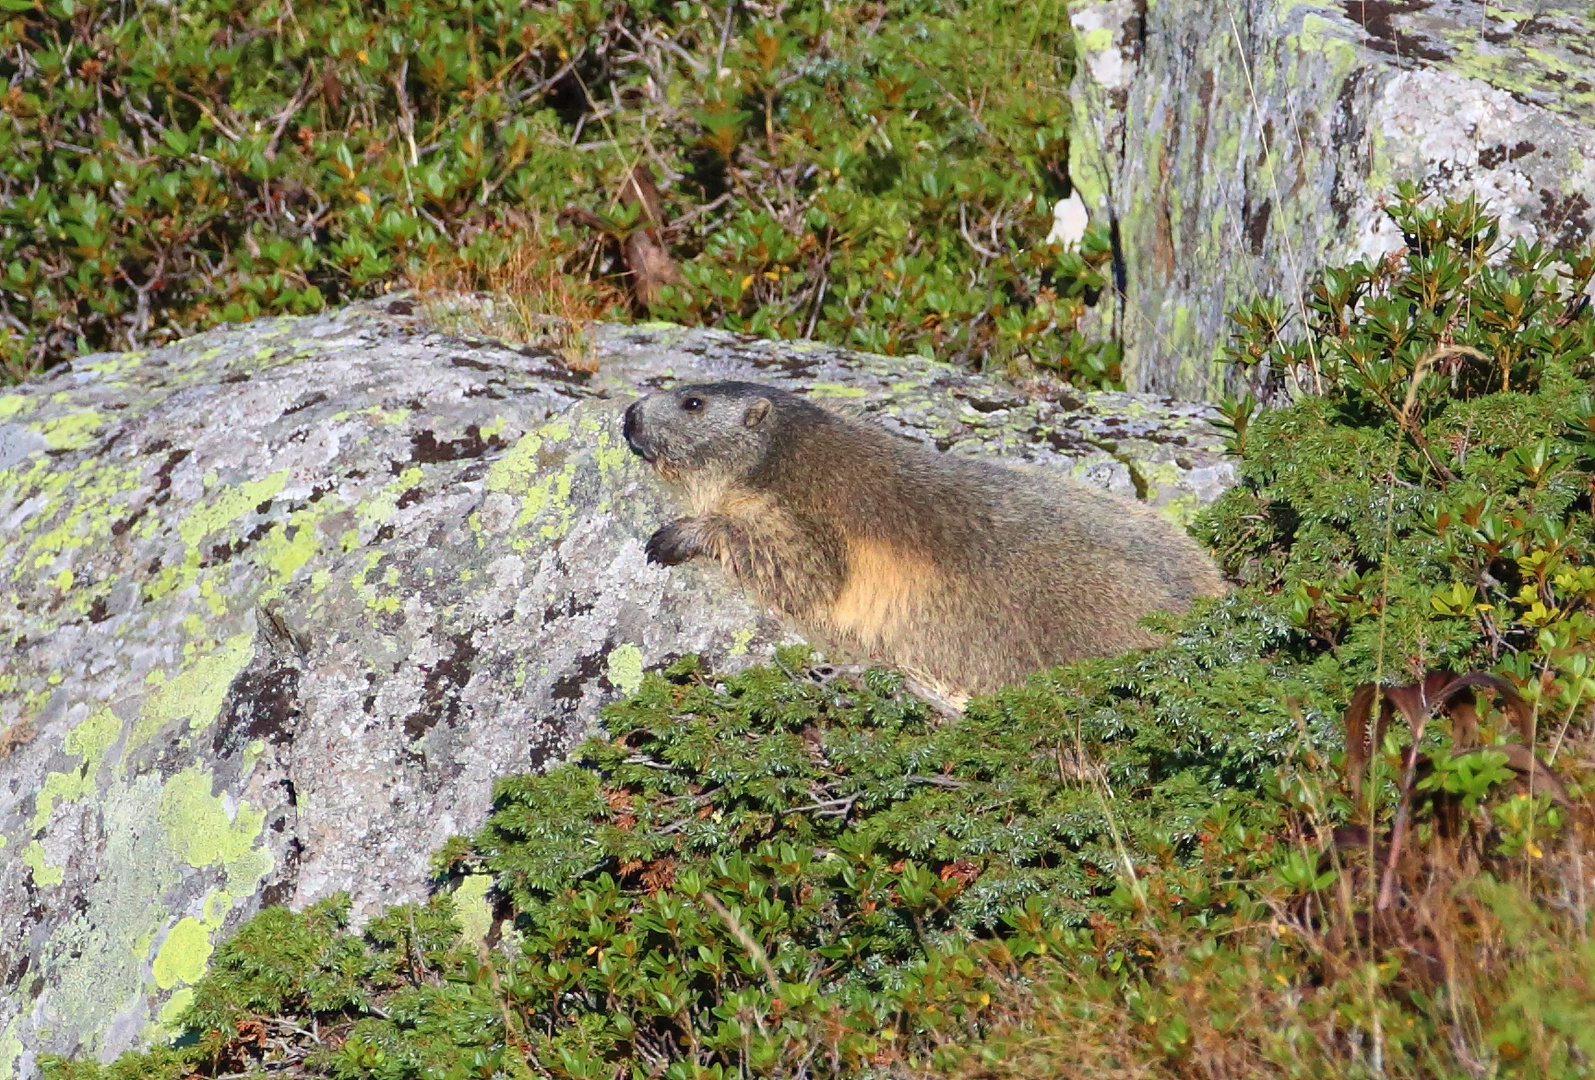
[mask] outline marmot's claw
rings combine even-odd
[[[674,523],[657,530],[649,539],[645,547],[645,554],[648,562],[668,566],[678,565],[689,560],[699,553],[699,548],[679,523]]]

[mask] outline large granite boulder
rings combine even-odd
[[[1595,8],[1583,0],[1419,0],[1323,2],[1319,0],[1070,0],[1080,57],[1072,90],[1075,118],[1070,171],[1095,219],[1112,224],[1117,241],[1122,299],[1106,313],[1126,348],[1125,369],[1132,388],[1193,398],[1218,394],[1226,373],[1218,361],[1230,308],[1259,294],[1285,297],[1299,320],[1316,267],[1397,250],[1402,238],[1378,205],[1404,179],[1439,197],[1477,196],[1502,220],[1504,236],[1566,246],[1589,242],[1595,216]]]
[[[427,894],[429,852],[484,819],[494,776],[547,766],[593,730],[598,707],[638,684],[645,670],[691,650],[722,670],[765,657],[787,632],[708,566],[649,567],[642,541],[672,515],[667,497],[624,448],[618,412],[635,392],[687,378],[747,377],[810,393],[954,453],[991,454],[1057,467],[1184,515],[1223,488],[1232,473],[1201,407],[1118,394],[1032,396],[941,364],[666,327],[589,327],[581,347],[598,372],[579,375],[554,352],[443,333],[397,301],[214,331],[155,352],[89,356],[0,397],[0,865],[0,1075],[33,1074],[39,1052],[111,1054],[159,1036],[201,975],[216,940],[266,902],[307,903],[341,889],[352,893],[357,914]]]

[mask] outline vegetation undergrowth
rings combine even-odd
[[[439,882],[491,875],[494,925],[480,942],[461,935],[450,896],[392,909],[356,935],[337,899],[298,914],[268,909],[220,946],[169,1046],[114,1062],[52,1061],[59,1080],[227,1075],[255,1070],[342,1077],[1037,1077],[1580,1077],[1595,1069],[1595,946],[1590,902],[1595,782],[1595,400],[1595,317],[1584,298],[1595,256],[1497,243],[1495,222],[1471,203],[1429,206],[1405,188],[1389,208],[1409,247],[1384,261],[1327,270],[1313,293],[1314,323],[1290,339],[1266,301],[1237,312],[1236,360],[1319,391],[1267,412],[1244,400],[1225,406],[1242,478],[1197,524],[1240,588],[1169,624],[1167,646],[1040,674],[948,721],[905,693],[898,675],[817,668],[803,652],[723,678],[685,657],[605,712],[605,732],[548,775],[504,778],[483,831],[437,853]]]
[[[462,0],[294,5],[290,0],[0,0],[0,297],[0,377],[20,378],[81,351],[150,347],[223,321],[306,312],[403,283],[427,289],[509,288],[532,313],[581,318],[652,316],[767,335],[814,338],[889,353],[1038,365],[1095,385],[1119,379],[1116,347],[1083,337],[1078,324],[1104,287],[1105,232],[1090,232],[1078,253],[1047,244],[1052,202],[1067,192],[1067,92],[1073,45],[1064,2],[1006,0],[777,0],[739,3]],[[633,288],[625,253],[644,230],[673,265],[659,290]],[[657,215],[624,197],[626,179],[643,165],[658,184]]]

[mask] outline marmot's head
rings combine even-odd
[[[647,396],[626,409],[623,432],[630,448],[668,477],[699,471],[710,471],[734,477],[748,474],[763,460],[784,418],[819,409],[779,389],[745,382],[720,382],[684,386]]]

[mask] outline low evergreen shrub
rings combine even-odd
[[[646,223],[619,198],[633,167],[647,165],[659,180],[664,243],[681,277],[654,306],[653,316],[782,337],[811,337],[892,354],[932,353],[975,365],[1015,358],[1097,385],[1118,380],[1117,353],[1077,331],[1104,284],[1105,232],[1092,232],[1078,253],[1046,245],[1052,201],[1067,192],[1067,90],[1073,44],[1063,0],[911,0],[717,5],[671,0],[629,3],[426,0],[297,5],[288,0],[0,0],[0,336],[0,370],[14,380],[82,351],[150,347],[223,321],[311,311],[399,284],[460,289],[519,286],[538,313],[619,318],[633,314],[620,243]]]

